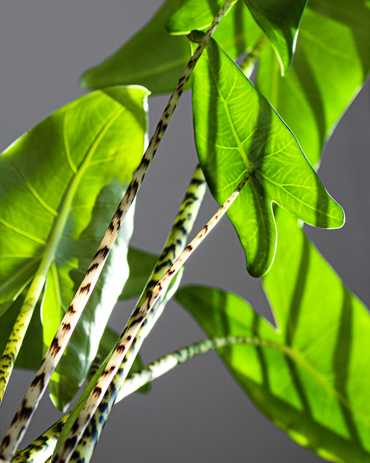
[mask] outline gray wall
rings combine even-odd
[[[138,462],[176,461],[251,462],[313,462],[321,460],[313,454],[298,446],[272,425],[256,410],[229,375],[215,354],[211,353],[197,358],[157,380],[149,396],[133,395],[115,407],[92,461],[123,461],[125,456]],[[81,72],[104,59],[141,27],[160,5],[162,0],[106,1],[88,0],[51,2],[47,0],[12,0],[0,4],[0,147],[1,151],[20,135],[56,109],[82,94],[77,84]],[[319,174],[331,195],[345,208],[347,223],[343,229],[337,231],[307,230],[321,251],[350,288],[369,306],[370,302],[368,276],[370,250],[369,245],[369,166],[370,118],[368,86],[359,96],[339,125],[326,151]],[[132,244],[152,252],[159,252],[176,213],[196,162],[192,136],[189,92],[183,98],[139,194]],[[260,284],[246,274],[242,255],[234,231],[225,218],[189,262],[184,278],[184,283],[203,283],[234,291],[249,300],[258,312],[271,317]],[[171,303],[141,350],[146,363],[203,337],[201,330],[175,303]],[[3,435],[32,377],[29,373],[15,372],[0,411],[0,431]],[[60,416],[45,396],[25,441],[29,442]],[[215,202],[207,195],[195,226],[196,231],[208,220],[216,209]],[[119,330],[123,327],[133,304],[116,307],[110,324]],[[152,131],[158,116],[165,105],[167,97],[150,98],[150,126]]]

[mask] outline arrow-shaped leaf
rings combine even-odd
[[[193,104],[195,139],[199,158],[212,194],[221,205],[249,170],[252,174],[247,184],[243,189],[228,215],[238,234],[246,255],[248,272],[253,276],[259,277],[266,273],[272,264],[276,245],[276,233],[272,210],[272,201],[277,204],[305,222],[318,227],[329,228],[341,227],[344,220],[343,210],[328,194],[303,154],[294,136],[267,101],[255,88],[238,67],[212,39],[195,69],[194,78]]]
[[[370,417],[369,386],[370,318],[367,310],[358,299],[349,292],[335,273],[310,243],[295,219],[283,211],[279,211],[278,218],[279,241],[274,266],[264,279],[264,283],[277,325],[276,329],[253,311],[249,304],[236,295],[215,289],[196,286],[184,288],[177,293],[176,298],[193,316],[210,337],[221,336],[247,336],[256,337],[256,345],[234,346],[220,350],[220,354],[233,376],[256,405],[274,424],[281,428],[296,442],[311,449],[324,458],[332,461],[358,463],[370,462]]]
[[[142,87],[108,89],[88,95],[65,106],[50,116],[10,146],[0,158],[0,199],[1,203],[0,232],[0,244],[2,264],[0,268],[0,310],[4,311],[37,273],[40,261],[49,262],[42,308],[43,337],[46,347],[53,337],[68,306],[98,246],[113,212],[142,156],[146,126],[145,102],[148,92]],[[68,354],[60,362],[51,387],[52,398],[58,408],[63,409],[72,399],[86,376],[90,363],[95,356],[99,342],[107,321],[128,274],[126,258],[128,242],[132,232],[132,215],[125,222],[111,256],[68,347]]]

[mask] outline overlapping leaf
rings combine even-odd
[[[173,91],[191,56],[191,51],[188,41],[185,37],[177,37],[169,35],[165,28],[165,24],[170,17],[182,4],[182,0],[167,0],[144,28],[110,57],[97,66],[88,70],[81,76],[80,83],[81,87],[89,89],[98,89],[114,85],[138,84],[146,86],[154,94],[168,93]],[[250,48],[253,44],[246,40],[251,34],[258,36],[259,28],[242,2],[238,2],[233,9],[231,14],[224,17],[217,29],[215,36],[232,58],[236,58]]]
[[[370,10],[366,2],[362,0],[347,1],[343,0],[310,0],[303,16],[294,60],[288,76],[281,77],[274,55],[270,47],[265,47],[260,57],[256,86],[268,99],[296,135],[311,164],[314,166],[319,160],[323,145],[331,134],[339,118],[360,89],[369,74],[370,68]]]
[[[292,439],[316,452],[325,459],[340,462],[362,463],[370,461],[370,404],[368,399],[370,342],[370,317],[362,303],[346,289],[338,277],[307,239],[295,219],[283,211],[279,211],[278,218],[279,241],[274,266],[264,279],[264,283],[277,325],[276,329],[264,319],[258,316],[246,302],[236,295],[216,289],[200,287],[188,287],[179,291],[176,298],[193,316],[209,336],[249,336],[255,339],[255,345],[240,345],[220,350],[220,355],[237,381],[261,411],[275,424],[284,430]]]
[[[248,272],[256,278],[266,273],[272,264],[276,245],[276,233],[272,210],[272,201],[305,222],[315,226],[326,228],[336,228],[342,226],[344,218],[342,209],[328,194],[304,156],[294,136],[266,100],[255,88],[231,59],[212,40],[195,68],[194,79],[193,104],[195,139],[199,158],[209,186],[214,197],[221,204],[226,200],[248,171],[252,172],[250,179],[229,211],[228,215],[236,230],[246,255]]]
[[[298,30],[302,15],[307,4],[307,0],[281,0],[277,2],[274,0],[244,0],[256,20],[269,39],[273,47],[280,62],[282,76],[287,73],[292,63],[295,46],[298,35]]]
[[[260,25],[261,29],[265,32],[274,48],[281,65],[281,70],[282,74],[286,74],[290,67],[293,57],[300,21],[307,2],[307,0],[286,0],[277,2],[273,0],[265,0],[261,1],[249,0],[244,0],[256,21]],[[177,35],[184,34],[188,34],[193,30],[203,30],[209,26],[224,2],[224,0],[185,0],[183,4],[171,17],[167,23],[167,29],[173,34]],[[230,11],[235,2],[233,2],[228,11]]]
[[[43,255],[50,254],[51,258],[42,305],[43,341],[48,346],[97,248],[120,198],[142,156],[146,126],[146,103],[147,91],[141,87],[109,89],[88,95],[65,106],[50,116],[10,146],[0,158],[0,199],[1,203],[0,236],[1,261],[0,272],[0,310],[3,314],[34,276]],[[132,212],[125,223],[103,273],[74,333],[67,349],[68,355],[63,356],[51,385],[51,392],[54,403],[61,409],[68,404],[81,384],[95,355],[109,315],[128,275],[126,256],[128,243],[132,230]],[[9,333],[0,333],[6,338]]]

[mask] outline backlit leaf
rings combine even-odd
[[[294,136],[263,96],[259,93],[234,62],[233,62],[212,39],[194,71],[193,107],[195,138],[198,155],[209,186],[214,197],[220,205],[226,200],[249,170],[252,174],[228,213],[229,217],[237,232],[246,255],[248,273],[257,278],[266,273],[272,264],[276,245],[276,233],[272,209],[272,201],[277,204],[305,222],[315,226],[326,228],[335,228],[343,226],[344,217],[342,209],[328,194],[303,154]]]
[[[143,153],[146,124],[146,103],[147,91],[141,87],[117,88],[87,95],[61,108],[16,141],[0,156],[0,251],[0,311],[4,312],[34,276],[43,255],[51,257],[42,304],[42,320],[44,349],[50,343],[87,269],[114,212]],[[128,244],[132,231],[132,211],[125,222],[103,272],[67,348],[50,385],[52,399],[58,408],[64,409],[72,399],[86,376],[90,363],[94,358],[107,321],[128,274],[126,257]]]
[[[350,2],[343,0],[310,0],[302,18],[295,56],[292,66],[287,76],[283,77],[279,76],[279,68],[271,48],[266,46],[260,56],[256,86],[264,94],[296,135],[306,155],[313,166],[318,163],[323,146],[332,132],[340,117],[362,86],[369,74],[370,68],[370,10],[363,0],[355,0]]]
[[[281,428],[296,442],[309,448],[330,461],[358,463],[370,462],[370,403],[368,399],[370,336],[370,318],[367,310],[359,300],[347,290],[339,278],[311,244],[295,219],[283,211],[279,211],[278,222],[279,242],[274,266],[264,279],[264,284],[273,312],[277,327],[273,327],[263,318],[254,313],[249,304],[236,295],[219,290],[197,286],[184,288],[177,293],[176,299],[189,311],[210,337],[223,336],[250,336],[260,342],[255,345],[241,345],[225,348],[219,351],[222,358],[236,380],[259,409],[276,425]]]

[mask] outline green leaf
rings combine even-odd
[[[223,204],[249,170],[252,175],[229,211],[228,215],[236,230],[246,255],[248,273],[255,277],[259,277],[266,273],[272,264],[276,245],[276,233],[272,209],[272,201],[277,204],[305,222],[318,227],[329,228],[341,227],[344,220],[343,210],[328,194],[303,154],[294,136],[263,96],[259,93],[234,62],[211,40],[195,69],[194,76],[193,106],[195,138],[198,155],[209,186],[213,195],[219,204]]]
[[[370,10],[362,0],[347,1],[343,0],[310,0],[303,16],[294,61],[287,77],[281,77],[274,55],[270,47],[265,47],[260,56],[256,87],[264,94],[295,134],[311,164],[314,166],[318,163],[323,146],[330,136],[339,118],[356,95],[369,74],[370,66]]]
[[[188,41],[183,37],[171,37],[164,28],[169,17],[181,4],[183,0],[167,0],[147,25],[136,35],[115,53],[100,64],[86,71],[81,77],[80,86],[85,89],[96,89],[116,85],[138,84],[147,87],[154,95],[173,91],[190,57],[190,49]]]
[[[307,239],[295,219],[283,211],[279,211],[278,218],[279,241],[274,267],[264,279],[264,283],[277,325],[276,329],[263,318],[258,316],[246,302],[236,295],[215,289],[199,287],[187,287],[178,292],[176,298],[191,314],[210,337],[221,336],[250,336],[257,340],[256,345],[240,345],[223,349],[219,353],[236,380],[260,410],[276,425],[284,430],[292,439],[328,460],[340,462],[362,463],[370,461],[370,406],[368,388],[370,377],[368,355],[363,354],[370,352],[370,320],[368,312],[361,302],[346,289],[338,277]]]
[[[168,34],[165,28],[166,22],[173,12],[182,5],[182,0],[167,0],[158,11],[152,19],[142,30],[110,57],[99,65],[88,70],[81,76],[80,87],[88,89],[96,89],[114,85],[139,84],[148,88],[153,95],[172,92],[175,87],[191,56],[191,50],[188,41],[185,37],[174,37]],[[246,37],[252,34],[257,36],[260,30],[243,3],[239,1],[230,15],[225,16],[216,31],[215,36],[232,58],[236,58],[253,44],[247,43]]]
[[[51,115],[11,145],[0,158],[0,211],[0,244],[2,264],[0,268],[0,312],[7,308],[36,273],[41,257],[47,256],[51,263],[48,271],[42,307],[43,340],[46,347],[53,337],[105,232],[114,211],[143,153],[146,124],[146,90],[140,87],[122,88],[117,87],[85,96],[65,106]],[[126,257],[128,244],[132,231],[132,212],[125,222],[103,272],[52,380],[50,387],[52,399],[59,409],[64,409],[74,396],[86,376],[90,363],[96,355],[99,342],[107,321],[128,274]]]
[[[209,27],[226,0],[185,0],[182,5],[169,19],[166,25],[167,30],[174,35],[183,35],[188,34],[193,30],[203,30]],[[233,0],[224,17],[230,12],[233,6],[238,0]]]
[[[158,256],[130,247],[128,251],[127,257],[129,268],[129,276],[125,284],[122,292],[118,299],[122,301],[133,298],[138,298],[141,294],[158,260]]]
[[[282,76],[287,73],[291,65],[293,59],[300,21],[308,0],[281,0],[277,2],[274,0],[244,0],[256,21],[261,27],[269,39],[275,51],[280,63]]]

